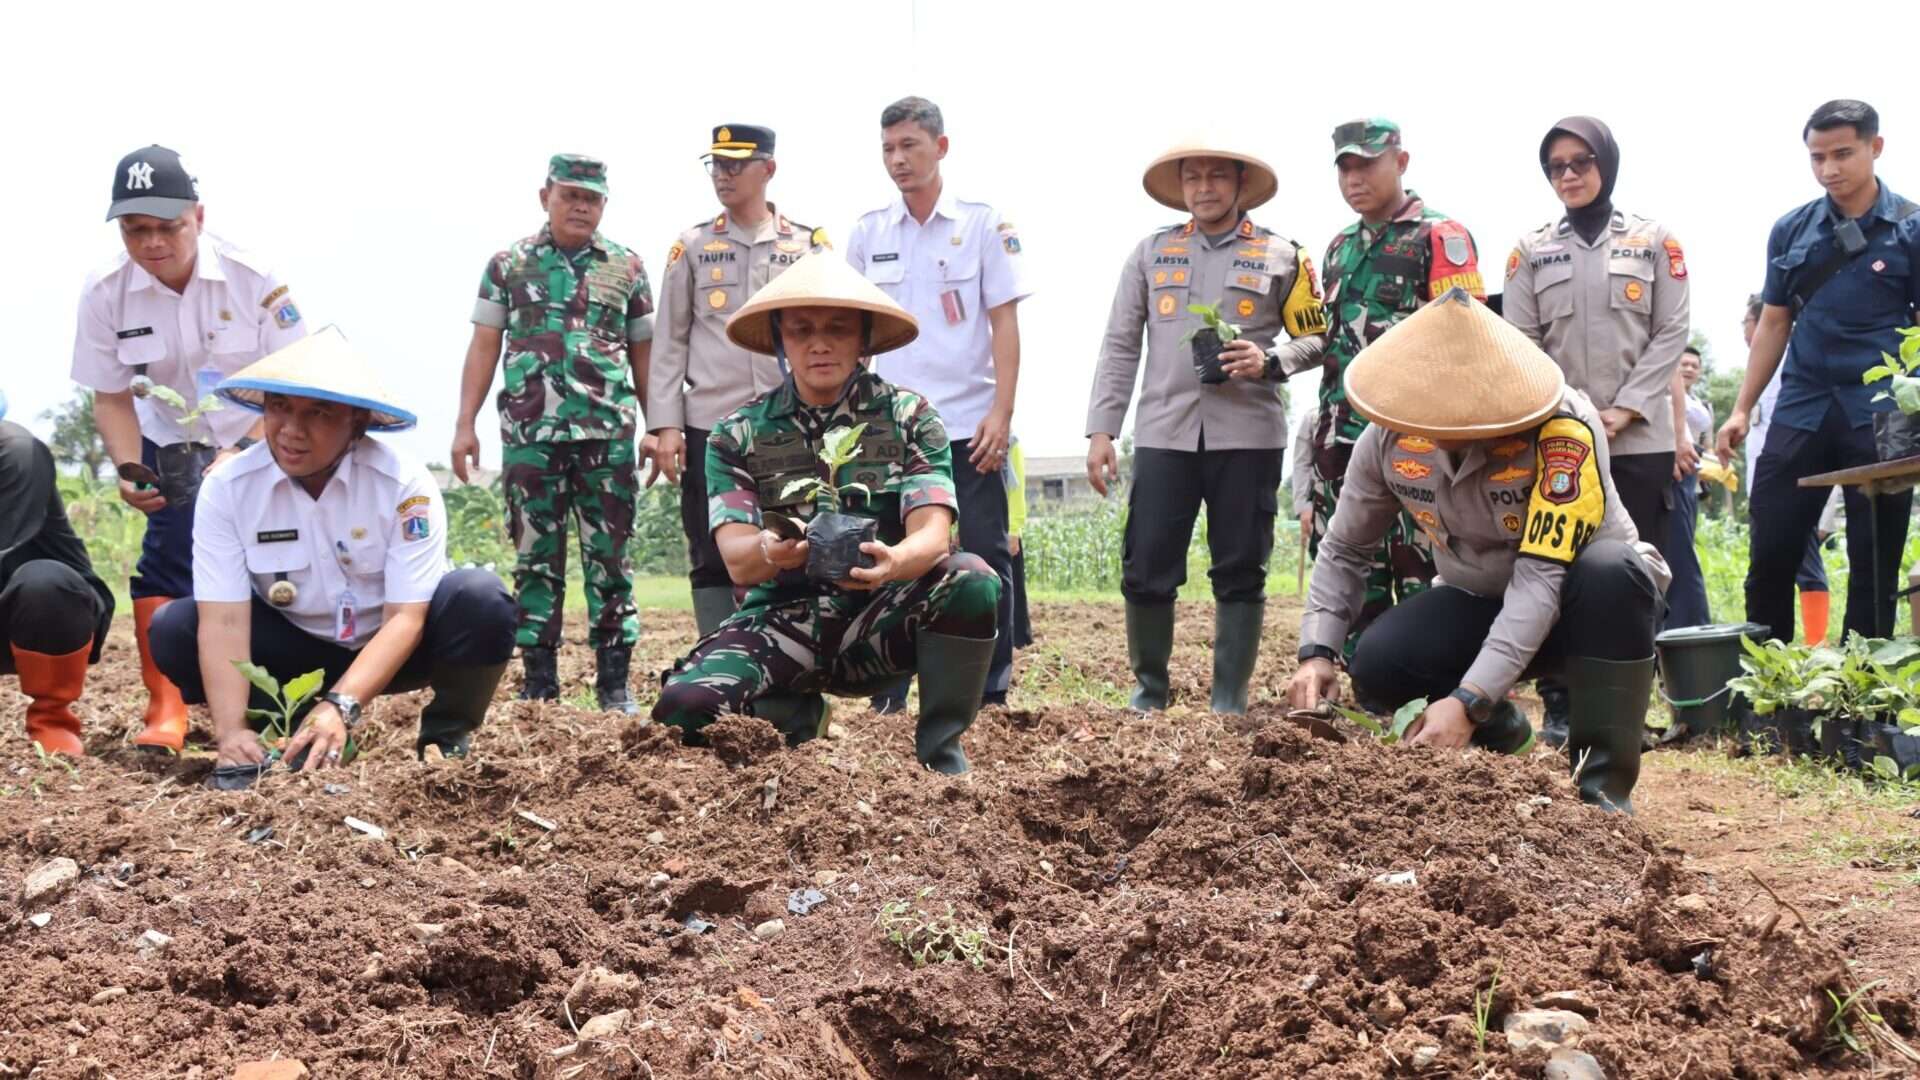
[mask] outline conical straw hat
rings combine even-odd
[[[1526,430],[1543,422],[1559,407],[1566,386],[1559,366],[1522,333],[1456,287],[1388,330],[1353,359],[1345,375],[1345,393],[1352,407],[1371,422],[1397,432],[1444,440],[1470,440],[1492,438]]]
[[[775,347],[771,315],[778,310],[800,307],[837,307],[873,314],[872,340],[864,355],[872,356],[904,346],[919,336],[915,318],[836,254],[824,253],[803,257],[755,293],[726,323],[727,336],[736,344],[755,353],[775,355]]]
[[[1189,157],[1218,157],[1243,163],[1246,168],[1239,204],[1240,211],[1250,210],[1267,202],[1277,193],[1277,178],[1273,169],[1264,162],[1248,154],[1220,148],[1216,141],[1191,139],[1180,143],[1157,158],[1145,170],[1143,184],[1148,194],[1162,204],[1181,212],[1188,211],[1179,178],[1180,162]]]
[[[370,431],[399,431],[415,426],[416,415],[392,403],[396,397],[387,391],[373,366],[353,347],[337,327],[330,325],[249,365],[222,381],[215,389],[220,396],[254,412],[264,411],[265,396],[270,393],[327,400],[371,411]]]

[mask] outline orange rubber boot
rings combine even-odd
[[[149,627],[156,612],[172,598],[145,597],[134,600],[136,637],[143,681],[150,697],[143,719],[143,730],[132,740],[136,746],[181,751],[190,725],[187,707],[178,689],[162,674],[153,660],[149,640]]]
[[[26,729],[29,737],[45,751],[78,757],[85,756],[81,737],[82,725],[69,706],[82,694],[91,643],[72,653],[59,656],[31,652],[16,646],[11,647],[21,689],[31,699],[26,714]]]
[[[1799,593],[1804,642],[1811,645],[1817,645],[1825,641],[1829,627],[1830,601],[1830,592],[1823,591],[1807,591]]]

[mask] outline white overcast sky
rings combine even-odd
[[[1141,235],[1178,218],[1141,191],[1141,167],[1186,130],[1219,129],[1278,168],[1281,193],[1253,216],[1319,255],[1351,215],[1338,195],[1328,136],[1338,121],[1373,114],[1399,121],[1412,154],[1409,185],[1473,230],[1492,287],[1516,236],[1560,212],[1534,156],[1542,133],[1560,115],[1590,112],[1612,125],[1623,151],[1615,205],[1662,220],[1683,238],[1692,276],[1694,326],[1710,335],[1722,364],[1741,365],[1740,304],[1761,283],[1768,226],[1783,212],[1818,195],[1798,136],[1807,114],[1824,99],[1860,96],[1883,112],[1882,178],[1920,198],[1920,98],[1903,43],[1877,31],[1911,21],[1904,3],[1849,5],[1842,25],[1804,4],[1309,4],[1047,3],[982,0],[427,5],[346,3],[30,5],[11,15],[0,63],[7,164],[0,179],[13,255],[0,263],[0,296],[10,334],[0,372],[13,418],[45,432],[39,413],[67,398],[76,298],[85,273],[119,250],[118,231],[102,220],[119,156],[154,141],[181,150],[200,178],[208,229],[272,259],[312,326],[336,323],[375,360],[422,427],[397,439],[427,460],[446,459],[473,297],[487,257],[542,223],[536,195],[550,153],[579,150],[608,160],[613,193],[603,230],[658,270],[677,231],[717,211],[699,159],[714,123],[756,121],[778,131],[780,172],[771,191],[781,210],[842,240],[854,218],[894,196],[879,159],[877,114],[888,101],[915,92],[942,105],[953,145],[944,170],[954,193],[994,204],[1020,229],[1036,292],[1022,307],[1023,365],[1015,427],[1034,454],[1081,454],[1087,391],[1119,266]],[[479,423],[488,466],[499,464],[492,405]]]

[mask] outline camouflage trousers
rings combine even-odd
[[[808,693],[867,696],[917,670],[917,633],[923,629],[954,637],[989,639],[995,635],[1001,579],[982,558],[968,553],[953,553],[916,581],[891,583],[871,592],[836,590],[830,593],[760,602],[770,591],[764,586],[750,594],[745,605],[662,676],[662,691],[652,719],[698,731],[723,713],[747,713],[755,699],[771,692]]]
[[[1404,509],[1394,517],[1368,571],[1362,605],[1343,646],[1344,659],[1350,661],[1361,633],[1377,618],[1398,603],[1429,588],[1436,573],[1430,538]],[[1314,433],[1311,495],[1313,518],[1309,544],[1311,557],[1316,557],[1334,514],[1354,443],[1368,424],[1343,407],[1335,414],[1323,411]]]
[[[577,525],[592,646],[632,645],[638,637],[638,617],[632,597],[631,568],[626,549],[634,527],[637,488],[634,443],[629,439],[507,444],[503,450],[502,484],[507,504],[509,535],[518,550],[513,580],[519,612],[515,641],[522,647],[556,647],[560,644],[565,587],[567,527],[570,516]]]

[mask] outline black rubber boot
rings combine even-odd
[[[524,676],[524,684],[519,696],[520,700],[534,700],[549,701],[558,699],[557,657],[555,649],[535,646],[522,648],[521,654]]]
[[[905,712],[912,675],[903,677],[895,684],[870,697],[870,707],[876,714],[889,715]]]
[[[1265,604],[1263,600],[1247,602],[1216,602],[1212,673],[1211,712],[1243,716],[1247,710],[1249,684],[1256,665],[1262,630]]]
[[[915,733],[915,752],[918,762],[946,775],[958,775],[967,772],[970,766],[959,739],[979,712],[998,637],[981,639],[954,637],[922,629],[917,636],[917,667],[920,680],[920,710]]]
[[[1633,813],[1630,795],[1639,775],[1642,747],[1641,736],[1654,677],[1655,660],[1650,656],[1643,660],[1619,662],[1574,656],[1566,660],[1565,677],[1570,700],[1567,750],[1582,800],[1610,811]]]
[[[505,662],[495,665],[465,667],[435,663],[428,678],[433,697],[421,711],[415,753],[424,759],[428,745],[436,746],[444,758],[463,758],[469,752],[472,735],[480,727],[497,688],[507,669]]]
[[[830,707],[822,694],[799,694],[777,691],[763,694],[750,705],[752,714],[767,721],[784,735],[788,747],[796,747],[819,736],[824,731]]]
[[[1536,680],[1536,689],[1543,703],[1543,720],[1539,735],[1541,741],[1556,749],[1564,748],[1567,741],[1569,698],[1567,686],[1562,678],[1550,676]]]
[[[693,588],[691,592],[698,636],[703,638],[714,632],[736,610],[733,591],[729,586]]]
[[[596,649],[596,696],[599,710],[638,716],[639,707],[632,699],[628,685],[631,647],[624,645],[608,645]]]
[[[1510,701],[1502,700],[1494,708],[1486,722],[1475,727],[1471,740],[1472,745],[1497,753],[1519,755],[1531,748],[1535,737],[1533,729],[1523,713]]]
[[[1168,665],[1172,651],[1175,616],[1173,604],[1139,604],[1128,602],[1125,608],[1125,623],[1130,667],[1137,681],[1129,702],[1130,709],[1141,711],[1165,710],[1169,697]]]

